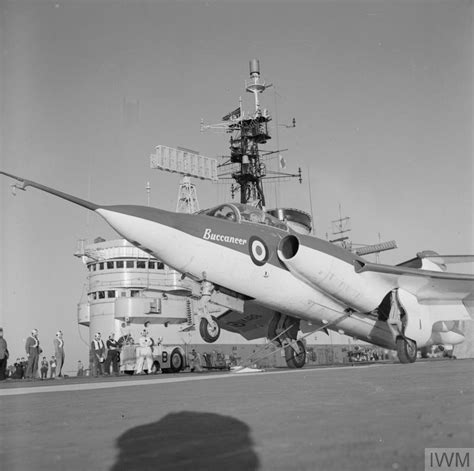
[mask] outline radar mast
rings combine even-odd
[[[251,204],[262,209],[265,209],[266,202],[263,185],[263,180],[279,180],[291,178],[298,178],[301,184],[301,168],[296,174],[286,173],[278,171],[268,171],[266,163],[270,155],[279,156],[279,150],[261,152],[260,146],[270,140],[269,124],[271,118],[267,110],[262,108],[260,104],[259,95],[272,86],[261,79],[259,60],[253,58],[250,62],[250,80],[245,81],[246,91],[254,95],[254,111],[246,114],[242,108],[242,99],[239,100],[239,107],[224,116],[221,123],[210,125],[201,124],[201,130],[208,129],[219,129],[231,134],[230,141],[230,155],[219,167],[219,181],[232,180],[238,185],[231,184],[231,193],[233,198],[236,191],[240,191],[240,203]]]

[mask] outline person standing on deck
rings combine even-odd
[[[5,380],[7,376],[6,374],[7,368],[7,361],[9,357],[9,355],[7,343],[3,336],[3,329],[4,328],[0,327],[0,380]]]
[[[25,344],[25,348],[28,359],[28,363],[26,373],[26,378],[34,379],[37,377],[38,371],[39,356],[42,352],[42,351],[38,337],[38,329],[33,329],[30,337],[28,337]]]
[[[99,375],[102,376],[103,374],[103,366],[105,359],[105,345],[102,339],[100,333],[96,333],[93,340],[91,344],[93,365],[93,376],[96,377]]]
[[[65,353],[64,352],[64,342],[63,335],[62,331],[57,331],[55,339],[54,337],[53,343],[55,351],[55,355],[57,364],[56,369],[57,367],[57,378],[62,377],[62,368],[64,364]]]

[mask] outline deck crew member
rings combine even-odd
[[[56,377],[56,370],[57,364],[55,356],[53,355],[51,358],[50,362],[49,360],[50,368],[50,378],[53,379]]]
[[[49,365],[48,361],[46,357],[43,357],[42,361],[41,362],[40,373],[41,371],[41,380],[47,379],[47,376]]]
[[[141,374],[143,371],[144,363],[146,360],[146,366],[147,374],[151,373],[153,365],[152,347],[153,343],[152,339],[148,335],[147,330],[143,330],[139,339],[139,345],[137,348],[137,359],[135,371],[136,374]]]
[[[106,374],[110,374],[110,365],[112,362],[112,370],[117,377],[119,374],[119,359],[120,355],[118,342],[115,339],[115,334],[111,333],[106,343],[107,349],[107,357],[105,361],[105,366],[104,364]]]
[[[198,371],[196,372],[200,372],[202,371],[200,354],[194,349],[193,348],[189,356],[190,360],[190,368],[191,372]]]
[[[25,348],[28,359],[28,362],[26,372],[26,378],[31,378],[33,379],[37,377],[38,370],[39,356],[42,352],[42,351],[38,337],[38,329],[33,329],[30,336],[26,339]]]
[[[6,374],[7,368],[7,362],[9,355],[7,344],[7,343],[3,336],[3,329],[4,328],[0,327],[0,380],[5,380],[7,376]]]
[[[99,332],[94,335],[94,339],[91,344],[93,361],[93,376],[96,377],[99,375],[103,376],[103,364],[105,360],[104,356],[105,354],[105,345]]]
[[[14,365],[15,370],[12,377],[14,379],[22,379],[24,375],[23,365],[22,364],[20,358],[17,358],[16,363],[15,361]]]
[[[63,335],[62,331],[58,331],[53,341],[55,351],[55,355],[57,364],[57,377],[62,377],[62,369],[64,362],[65,355],[64,350],[64,342]]]

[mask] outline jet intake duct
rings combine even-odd
[[[291,236],[287,236],[280,241],[278,249],[278,253],[279,257],[282,261],[286,261],[291,259],[297,254],[299,247],[299,241],[297,237],[293,235],[289,235]]]

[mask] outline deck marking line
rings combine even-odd
[[[0,396],[5,396],[24,395],[38,393],[60,392],[93,390],[124,387],[141,386],[174,383],[192,381],[198,381],[229,378],[239,378],[249,376],[255,376],[259,377],[278,374],[304,373],[308,374],[314,372],[329,372],[345,370],[357,370],[361,368],[372,368],[382,365],[362,365],[355,367],[351,366],[341,367],[296,369],[277,371],[270,371],[255,373],[256,372],[236,374],[229,373],[213,375],[207,375],[187,377],[159,378],[154,379],[91,383],[82,384],[78,383],[67,385],[43,386],[6,389],[0,389]]]

